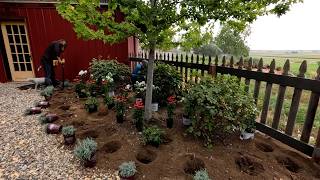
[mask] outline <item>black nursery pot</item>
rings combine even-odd
[[[167,128],[172,128],[173,126],[173,119],[171,118],[169,118],[166,120]]]
[[[160,143],[154,142],[148,142],[148,144],[157,148],[160,146]]]
[[[97,106],[90,106],[88,109],[89,114],[90,113],[97,112]]]
[[[75,143],[76,139],[75,135],[71,135],[73,136],[64,136],[64,144],[67,145],[71,145]]]
[[[138,132],[142,132],[143,130],[143,122],[140,120],[136,122],[135,125]]]
[[[51,96],[44,96],[45,100],[48,101],[51,99]]]
[[[116,104],[112,103],[108,105],[108,108],[109,110],[113,108],[115,105]]]
[[[62,126],[60,125],[49,123],[47,126],[46,132],[49,134],[59,134],[62,128]]]
[[[123,123],[124,121],[124,116],[122,115],[116,115],[117,124],[118,123]]]
[[[40,107],[32,107],[29,113],[29,115],[38,114],[40,114],[42,112]]]
[[[96,156],[97,155],[93,154],[90,160],[85,160],[83,163],[84,167],[89,168],[93,168],[96,164],[97,163]]]
[[[78,97],[81,98],[86,98],[87,96],[87,94],[85,93],[80,92],[79,94],[78,92]]]
[[[47,122],[51,123],[59,119],[59,117],[55,114],[48,114],[46,115],[47,121]]]

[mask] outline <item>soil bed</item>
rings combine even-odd
[[[76,139],[82,139],[86,137],[93,137],[98,144],[98,150],[96,154],[98,168],[116,170],[120,164],[126,161],[135,161],[137,166],[138,172],[135,179],[192,179],[190,173],[197,169],[206,168],[211,179],[311,179],[320,178],[320,170],[319,166],[314,164],[310,159],[273,139],[257,133],[254,140],[246,141],[241,141],[238,135],[231,137],[224,144],[217,142],[211,150],[204,147],[202,142],[185,133],[186,128],[182,124],[182,108],[178,105],[174,122],[173,128],[169,129],[166,128],[166,113],[165,109],[161,109],[154,114],[154,118],[151,124],[156,124],[166,131],[165,144],[161,144],[159,148],[144,145],[142,141],[142,136],[137,132],[133,122],[131,112],[126,113],[125,121],[121,124],[116,123],[116,115],[114,110],[107,110],[103,108],[102,99],[100,98],[99,112],[88,114],[84,108],[85,99],[77,99],[75,93],[71,90],[65,90],[64,92],[58,91],[55,92],[50,102],[51,105],[49,109],[50,113],[55,113],[61,117],[55,123],[63,125],[73,125],[77,128],[76,135]],[[61,108],[61,106],[68,107],[70,108]]]

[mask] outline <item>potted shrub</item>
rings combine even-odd
[[[54,87],[52,86],[48,86],[42,91],[41,91],[40,95],[43,96],[44,96],[45,100],[48,101],[52,98],[51,97],[53,94]]]
[[[171,96],[167,98],[167,122],[166,120],[167,124],[167,128],[172,128],[173,126],[174,111],[176,107],[176,100],[174,96]]]
[[[196,171],[194,177],[193,175],[193,180],[210,180],[208,173],[206,169],[202,170]]]
[[[95,154],[97,149],[97,143],[91,138],[87,138],[83,140],[78,142],[77,146],[75,148],[74,152],[76,157],[80,159],[84,166],[87,167],[91,168],[95,166],[96,164],[96,158]]]
[[[107,109],[112,109],[115,105],[113,97],[107,95],[104,97],[104,101],[105,105],[109,108]]]
[[[137,132],[142,132],[143,130],[143,120],[144,110],[144,106],[142,101],[139,101],[137,100],[134,105],[134,112],[133,116],[135,123],[136,129],[139,131]]]
[[[240,139],[243,140],[253,139],[254,138],[255,128],[255,115],[254,117],[253,115],[251,120],[250,117],[248,117],[244,118],[244,120],[242,124],[241,131]]]
[[[42,112],[40,107],[34,107],[26,109],[24,113],[25,115],[29,115],[40,114]]]
[[[39,101],[41,102],[36,102],[35,105],[36,107],[45,108],[49,107],[49,105],[50,105],[48,101]]]
[[[125,105],[126,99],[126,97],[122,96],[117,96],[115,99],[116,116],[116,118],[118,123],[123,123],[124,119],[125,112],[126,108],[126,103]]]
[[[120,165],[119,168],[119,175],[121,180],[134,180],[134,177],[137,171],[136,168],[135,163],[132,161],[128,161],[130,162],[125,162]]]
[[[99,86],[94,82],[90,83],[88,86],[88,90],[91,97],[97,97],[97,96],[99,93]]]
[[[98,106],[98,102],[96,98],[94,97],[90,97],[86,100],[85,105],[85,110],[86,108],[87,112],[92,113],[97,111]]]
[[[62,128],[62,133],[64,137],[64,142],[66,145],[70,145],[74,144],[75,140],[76,142],[75,133],[76,129],[72,126],[67,126]]]
[[[80,82],[80,83],[75,85],[75,91],[77,94],[79,98],[86,98],[87,96],[87,87],[85,83],[84,82]]]
[[[56,114],[52,114],[48,113],[50,114],[43,114],[39,116],[39,122],[42,124],[51,123],[59,119],[59,118]]]
[[[164,132],[162,130],[155,126],[151,127],[149,127],[144,129],[143,132],[143,139],[145,143],[156,147],[160,147],[158,146],[162,143],[162,139]]]
[[[46,133],[51,134],[59,134],[62,128],[62,126],[57,124],[50,123],[45,125],[45,129]]]

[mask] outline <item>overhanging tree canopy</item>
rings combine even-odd
[[[209,42],[210,40],[208,33],[201,33],[200,28],[205,25],[216,21],[225,22],[240,29],[246,28],[246,24],[254,21],[257,17],[271,13],[281,15],[288,11],[291,4],[303,1],[301,0],[199,0],[109,0],[107,8],[100,8],[100,0],[61,0],[57,7],[58,12],[67,20],[74,24],[74,28],[79,37],[86,39],[98,39],[110,43],[116,43],[130,36],[136,36],[145,48],[149,49],[149,57],[147,83],[147,90],[145,118],[150,120],[151,114],[152,84],[154,57],[154,52],[156,48],[166,48],[182,44],[186,46],[194,45],[198,46],[205,42]],[[125,15],[123,20],[116,18],[116,11],[122,12]],[[180,32],[183,32],[179,41],[175,41],[173,37]]]

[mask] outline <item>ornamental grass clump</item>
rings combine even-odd
[[[137,100],[134,105],[134,112],[133,116],[135,125],[137,130],[139,131],[137,132],[141,132],[143,129],[143,120],[144,116],[143,118],[144,112],[144,105],[142,101],[141,100]]]
[[[49,100],[53,94],[54,88],[53,86],[48,86],[43,90],[41,91],[40,95],[44,97],[45,97],[46,100]]]
[[[136,173],[137,172],[135,163],[132,161],[128,161],[130,162],[125,162],[120,165],[119,168],[119,174],[120,178],[127,179],[134,179],[134,176]]]
[[[75,139],[75,134],[76,128],[75,130],[74,126],[67,126],[62,128],[62,133],[64,137],[64,142],[66,145],[70,145],[75,143],[76,137]]]
[[[78,142],[77,146],[75,148],[74,153],[77,158],[79,158],[86,168],[87,167],[94,167],[96,163],[96,160],[95,155],[97,148],[97,143],[91,138],[87,138],[83,140]]]
[[[223,140],[231,134],[237,131],[251,130],[254,129],[254,125],[257,113],[257,109],[252,97],[247,94],[245,90],[245,85],[239,82],[238,78],[228,75],[218,75],[215,79],[209,78],[201,80],[201,82],[192,86],[187,90],[187,94],[185,97],[185,105],[193,110],[190,115],[192,120],[192,125],[187,131],[196,136],[204,139],[207,146],[211,147],[215,140]]]
[[[210,180],[208,173],[206,169],[201,170],[197,171],[196,172],[194,176],[193,175],[193,180]]]
[[[156,147],[160,147],[159,146],[162,142],[162,138],[164,133],[161,129],[155,126],[151,127],[149,127],[144,129],[143,132],[143,139],[145,143]]]

